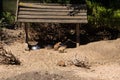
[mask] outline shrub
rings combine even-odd
[[[10,13],[11,12],[2,12],[2,18],[0,20],[0,27],[9,27],[14,24],[15,16]]]

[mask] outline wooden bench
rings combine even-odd
[[[79,37],[80,33],[79,30],[80,32],[79,28],[81,23],[86,23],[88,22],[87,17],[87,10],[86,5],[82,4],[52,4],[48,3],[50,4],[40,3],[23,3],[18,1],[17,4],[16,17],[15,21],[16,19],[16,22],[28,23],[32,22],[30,23],[37,23],[35,22],[42,23],[76,23],[76,33],[77,37],[76,38],[77,42],[77,46],[79,46],[79,41],[80,41]],[[27,32],[27,28],[25,25],[26,29],[25,27],[26,31],[25,29],[26,33],[26,42],[28,42],[27,35],[28,35]]]

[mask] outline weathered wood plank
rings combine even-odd
[[[36,15],[38,16],[34,15],[18,15],[18,18],[21,18],[25,19],[23,18],[34,19],[32,18],[38,19],[42,19],[40,18],[44,19],[42,18],[46,19],[48,18],[55,19],[87,19],[87,16],[52,16],[50,15],[46,16]]]
[[[18,10],[23,11],[34,11],[47,12],[69,12],[74,11],[81,12],[85,12],[86,14],[87,10],[85,9],[66,9],[68,8],[64,9],[60,9],[54,8],[55,9],[49,8],[28,8],[22,7]]]
[[[25,33],[26,35],[25,38],[26,36],[25,41],[28,45],[29,36],[28,38],[28,26],[29,28],[28,23],[24,23]]]
[[[70,9],[75,8],[82,8],[80,9],[86,8],[85,4],[84,6],[80,5],[75,6],[77,5],[65,6],[57,6],[45,5],[41,4],[39,5],[32,3],[19,3],[19,6],[28,7],[41,8],[54,8],[52,9],[56,8],[61,9],[72,8]]]
[[[87,13],[86,12],[82,10],[83,11],[61,11],[57,10],[59,11],[53,11],[55,10],[51,11],[53,10],[49,11],[45,10],[47,11],[38,11],[40,10],[36,11],[32,11],[28,10],[26,11],[19,11],[19,14],[32,14],[30,13],[37,14],[57,14],[58,16],[58,14],[62,15],[60,14],[64,15],[62,14],[69,15],[81,15],[85,14],[87,17]]]
[[[14,15],[16,15],[15,20],[15,22],[17,22],[18,12],[18,10],[19,0],[17,0],[17,2],[16,6],[17,6],[16,10],[16,14]]]
[[[37,3],[25,2],[26,4],[33,4],[37,5],[50,6],[74,6],[72,5],[78,6],[82,6],[86,7],[86,4],[64,4],[52,3]],[[24,3],[24,2],[20,2],[23,3]]]
[[[86,23],[89,22],[85,19],[86,20],[63,20],[57,19],[59,20],[54,19],[56,20],[48,19],[18,19],[18,22],[33,22],[37,23],[35,22],[44,23]]]
[[[40,12],[28,11],[21,11],[20,10],[19,15],[44,15],[42,16],[46,15],[57,16],[59,15],[60,16],[69,16],[71,14],[68,12]],[[76,13],[73,15],[78,16],[87,16],[87,13]]]
[[[48,6],[38,5],[31,3],[32,4],[28,3],[19,3],[19,6],[28,7],[41,8],[54,8],[52,9],[57,8],[61,8],[59,9],[63,8],[63,9],[68,7],[64,6],[55,6],[57,7],[53,6]]]
[[[79,47],[80,39],[80,24],[78,22],[76,25],[76,43],[77,41],[76,46]]]

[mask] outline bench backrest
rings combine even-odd
[[[53,4],[37,3],[18,3],[18,8],[16,12],[17,12],[16,17],[16,22],[38,22],[43,23],[41,22],[54,23],[85,23],[89,22],[87,20],[87,10],[86,5],[72,4],[68,4],[64,5],[60,4]]]

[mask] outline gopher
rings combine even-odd
[[[60,61],[56,64],[59,66],[65,67],[66,66],[66,62],[61,60],[62,61]]]
[[[67,46],[60,46],[58,50],[60,54],[61,53],[64,53]]]
[[[61,42],[59,42],[54,45],[54,50],[59,50],[57,49],[61,46]]]
[[[68,67],[73,65],[75,64],[71,61],[65,61],[61,60],[59,61],[58,61],[57,65],[63,67],[67,67],[68,65]]]

